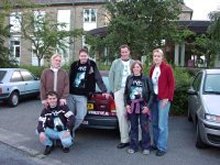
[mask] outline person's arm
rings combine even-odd
[[[109,83],[110,91],[113,92],[115,91],[113,91],[114,85],[114,75],[115,75],[114,71],[115,73],[114,69],[115,65],[115,61],[113,61],[113,62],[110,69],[109,74]]]
[[[168,78],[168,86],[169,98],[168,98],[170,102],[171,100],[172,102],[175,88],[175,80],[173,71],[170,65],[168,65],[167,72],[168,72],[167,76],[168,74],[167,80]]]
[[[40,83],[40,95],[42,103],[45,101],[46,101],[46,70],[44,70],[41,76]]]
[[[45,131],[44,128],[45,130],[44,126],[45,128],[46,118],[45,113],[46,109],[44,108],[41,113],[40,118],[39,116],[38,123],[37,130],[39,134],[40,134],[40,133]]]
[[[68,75],[66,71],[64,71],[65,73],[64,72],[65,76],[65,77],[63,81],[64,81],[64,85],[63,94],[61,97],[61,99],[66,99],[69,94],[69,87],[70,89],[69,79]]]
[[[65,116],[67,120],[67,124],[66,127],[67,125],[67,130],[72,131],[73,128],[75,124],[75,116],[73,112],[69,110],[68,106],[63,106],[63,110],[65,111],[65,115],[63,116]]]

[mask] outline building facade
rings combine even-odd
[[[94,29],[105,26],[107,24],[105,15],[105,11],[103,5],[106,4],[107,0],[32,0],[37,4],[43,5],[44,7],[38,9],[33,11],[36,16],[41,16],[43,17],[46,13],[53,17],[59,23],[66,23],[65,31],[83,28],[84,31],[88,31]],[[7,23],[10,24],[10,32],[11,36],[7,44],[10,49],[12,56],[17,60],[19,64],[24,65],[22,64],[29,65],[37,65],[37,58],[33,51],[34,48],[32,43],[29,41],[24,39],[21,35],[21,28],[20,23],[22,18],[17,16],[20,14],[22,15],[22,10],[17,9],[11,13]],[[85,41],[84,37],[80,38],[67,38],[67,46],[66,50],[60,53],[64,56],[64,62],[68,64],[71,61],[77,59],[79,49],[85,46]],[[40,64],[44,64],[44,60],[42,60]],[[74,42],[68,42],[69,40]]]

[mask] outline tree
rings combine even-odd
[[[8,8],[7,3],[3,3],[2,1],[2,8],[5,10],[0,10],[0,67],[9,67],[14,66],[16,65],[16,61],[12,58],[10,57],[10,53],[9,49],[5,46],[5,41],[9,36],[9,27],[5,25],[5,19],[8,13],[7,14]]]
[[[69,44],[73,42],[73,38],[81,36],[83,34],[83,30],[81,29],[70,30],[70,31],[65,30],[66,24],[64,23],[58,23],[55,18],[52,17],[49,13],[43,12],[42,11],[44,10],[44,6],[40,6],[32,3],[27,3],[25,0],[25,3],[21,5],[23,6],[22,7],[19,12],[16,13],[16,17],[19,21],[20,19],[21,31],[22,37],[32,43],[32,49],[31,49],[36,56],[38,60],[38,66],[41,66],[41,60],[44,59],[49,59],[53,52],[57,51],[62,50],[64,51],[68,46]],[[18,13],[22,10],[22,14]]]
[[[146,55],[155,47],[163,45],[163,40],[171,40],[174,35],[177,31],[176,27],[177,23],[176,21],[180,12],[180,7],[179,3],[183,1],[177,0],[168,0],[164,1],[158,0],[134,0],[130,1],[122,1],[113,3],[109,3],[106,7],[108,13],[107,15],[110,21],[108,27],[108,33],[104,41],[106,46],[114,53],[118,52],[118,47],[122,44],[127,44],[131,47],[132,53],[132,57],[139,59],[142,55]]]
[[[216,57],[220,55],[220,16],[220,12],[212,12],[209,14],[210,22],[211,22],[210,26],[209,26],[206,34],[199,35],[195,38],[195,42],[192,43],[193,47],[192,52],[198,56],[199,57],[204,55],[207,63],[207,67],[213,67],[216,59]]]

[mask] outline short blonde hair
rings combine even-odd
[[[131,69],[132,74],[133,73],[133,69],[137,63],[141,68],[141,73],[143,73],[143,66],[141,62],[142,61],[136,60],[132,63],[130,70]]]
[[[162,49],[158,48],[157,48],[153,50],[153,56],[155,52],[156,54],[156,52],[159,53],[164,57],[164,53]]]
[[[51,60],[51,64],[52,62],[56,57],[60,57],[62,60],[62,55],[61,55],[57,53],[56,53],[52,55],[50,59]]]

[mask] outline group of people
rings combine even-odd
[[[120,142],[117,146],[118,149],[129,147],[126,151],[130,154],[137,152],[140,144],[140,146],[144,155],[150,154],[151,149],[156,149],[156,156],[162,156],[167,152],[168,136],[168,120],[170,105],[173,99],[175,82],[173,72],[171,66],[166,63],[162,49],[156,48],[153,52],[153,65],[151,66],[149,76],[144,75],[143,70],[143,65],[140,61],[132,59],[130,55],[130,49],[128,45],[123,45],[119,47],[120,57],[113,61],[109,73],[110,88],[113,93],[115,102],[120,134]],[[110,96],[102,79],[96,64],[93,60],[90,60],[87,49],[81,49],[79,52],[79,60],[73,62],[70,68],[69,75],[61,68],[61,55],[56,54],[51,57],[51,67],[44,70],[41,76],[41,98],[44,108],[40,115],[37,129],[39,136],[40,142],[46,146],[44,153],[46,156],[51,152],[57,140],[59,140],[64,152],[69,152],[69,148],[73,144],[76,130],[82,123],[87,113],[87,100],[95,91],[96,83],[106,98]],[[153,134],[153,144],[151,144],[151,137],[149,129],[149,122],[152,122]]]

